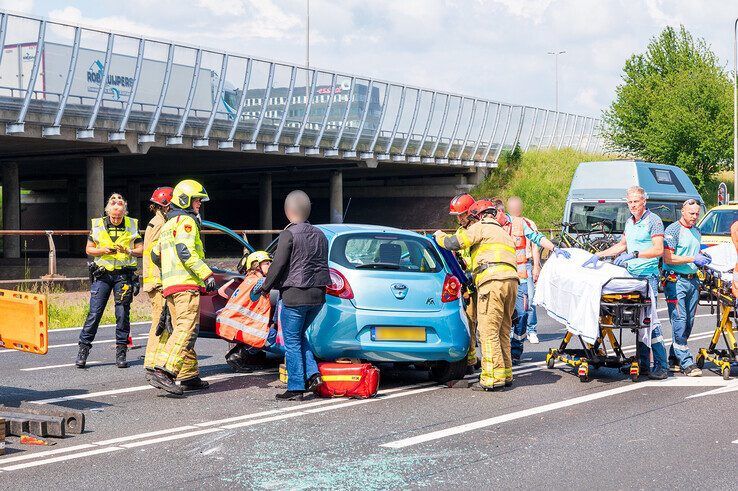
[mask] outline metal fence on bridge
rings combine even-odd
[[[75,127],[77,140],[93,139],[96,131],[106,133],[109,142],[124,142],[127,132],[136,134],[139,143],[155,142],[158,134],[169,145],[190,144],[195,147],[250,150],[432,164],[494,166],[503,151],[519,144],[523,149],[569,147],[590,151],[602,150],[598,118],[584,116],[395,83],[358,75],[315,69],[211,49],[58,22],[41,18],[0,12],[0,108],[13,117],[6,124],[6,135],[23,134],[32,117],[43,125],[44,137],[60,136],[62,125]]]

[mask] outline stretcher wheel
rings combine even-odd
[[[589,382],[590,378],[589,377],[589,369],[588,365],[584,364],[579,367],[578,371],[578,375],[581,382],[586,383],[584,382]]]
[[[730,371],[730,366],[726,366],[722,368],[721,373],[724,380],[728,380],[730,379],[731,369]]]
[[[556,361],[555,357],[551,354],[547,354],[546,361],[546,365],[548,369],[553,369]]]
[[[639,365],[634,363],[635,364],[632,364],[629,371],[629,375],[632,382],[636,382],[638,380],[640,373],[640,369]]]

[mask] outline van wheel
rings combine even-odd
[[[431,367],[431,379],[439,383],[445,383],[453,380],[457,380],[461,379],[465,376],[467,363],[465,358],[463,360],[455,362],[448,362],[442,361],[434,363]]]

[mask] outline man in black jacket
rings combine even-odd
[[[325,302],[326,286],[331,284],[328,263],[328,242],[322,231],[307,222],[311,209],[310,199],[305,192],[297,190],[290,193],[286,198],[284,207],[286,216],[290,223],[286,229],[280,233],[272,264],[262,286],[257,286],[260,292],[267,293],[273,288],[279,289],[283,305],[280,318],[286,353],[285,359],[288,376],[287,392],[275,396],[279,400],[302,400],[304,392],[316,390],[322,383],[316,362],[305,335],[306,329],[315,319]]]

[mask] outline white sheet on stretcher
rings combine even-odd
[[[713,270],[721,273],[721,278],[725,281],[732,282],[733,276],[733,272],[738,256],[735,247],[732,243],[725,243],[710,247],[702,251],[707,254],[712,258],[712,262],[707,267]]]
[[[599,336],[599,322],[601,295],[605,293],[624,293],[637,291],[647,294],[648,288],[646,281],[634,279],[625,268],[601,261],[596,269],[580,266],[592,256],[589,252],[579,249],[565,249],[572,255],[569,260],[552,255],[544,264],[537,283],[534,304],[544,307],[549,315],[566,326],[569,332],[581,337],[586,342],[592,344]],[[641,329],[639,333],[640,340],[650,346],[650,329]],[[658,318],[654,308],[651,313],[651,318]]]

